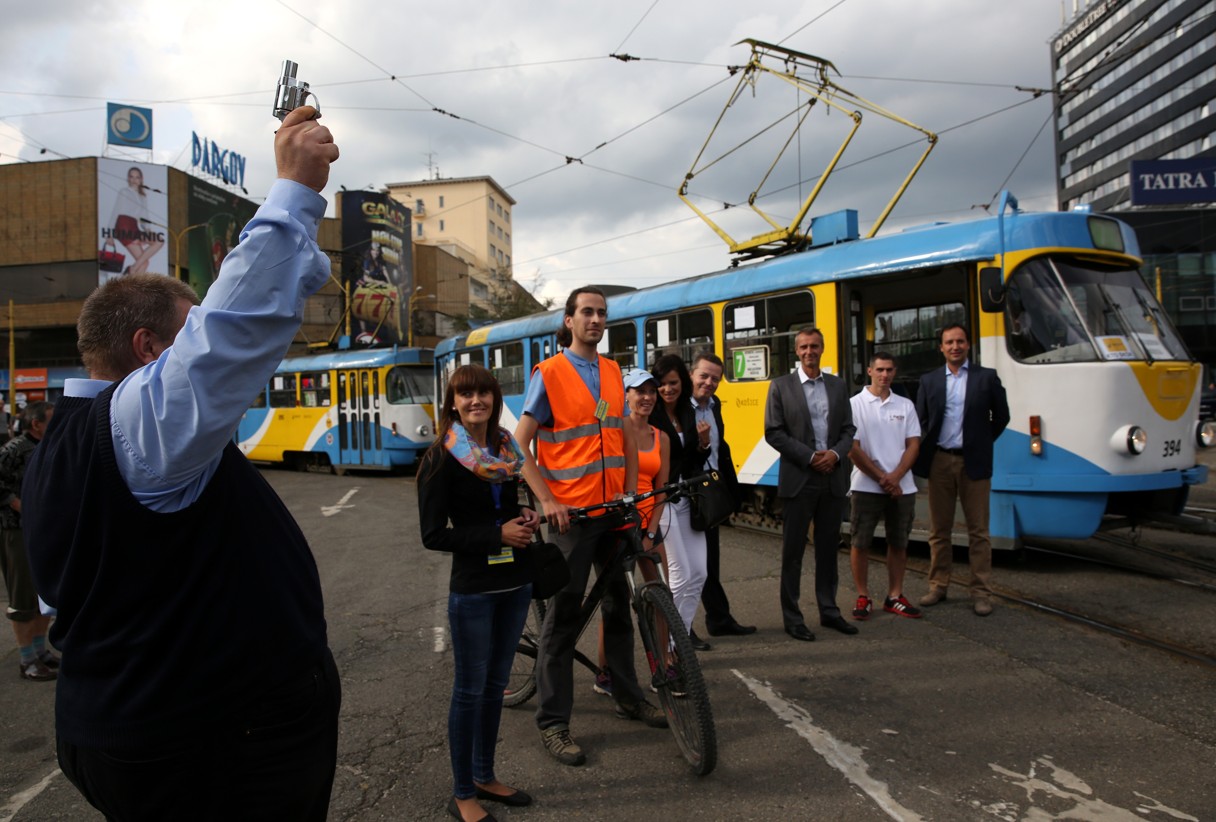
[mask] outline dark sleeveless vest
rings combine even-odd
[[[263,691],[304,672],[321,658],[327,643],[319,575],[306,539],[280,499],[231,442],[226,447],[217,471],[197,501],[179,512],[157,513],[138,503],[117,469],[109,419],[112,385],[94,399],[64,398],[59,401],[43,441],[27,469],[22,496],[26,540],[36,586],[45,601],[59,609],[49,637],[63,655],[56,696],[57,733],[62,740],[87,747],[122,748],[165,743],[205,729],[221,730],[234,712],[251,703]]]

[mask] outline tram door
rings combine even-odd
[[[338,372],[338,457],[340,465],[379,465],[384,461],[381,422],[381,406],[382,394],[379,371],[371,369],[353,369]]]
[[[966,308],[967,283],[965,266],[950,266],[929,271],[903,272],[895,276],[843,286],[841,295],[846,342],[849,386],[854,394],[868,383],[866,369],[870,356],[878,350],[895,355],[899,365],[893,391],[915,400],[916,387],[922,374],[943,364],[938,341],[941,327],[954,323],[966,323],[968,316]]]

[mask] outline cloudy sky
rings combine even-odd
[[[271,102],[281,60],[291,57],[315,92],[342,152],[326,193],[425,178],[490,175],[518,201],[512,219],[516,279],[543,295],[560,296],[587,282],[642,286],[723,268],[731,261],[725,243],[676,197],[676,190],[704,146],[701,164],[723,157],[690,181],[690,197],[738,240],[768,228],[744,205],[788,140],[788,147],[759,192],[758,204],[782,223],[789,220],[846,134],[849,118],[816,105],[796,132],[791,115],[808,98],[773,76],[741,89],[706,146],[706,141],[740,81],[730,70],[749,59],[745,37],[777,44],[831,61],[835,83],[941,136],[938,145],[883,228],[977,217],[1002,187],[1012,189],[1025,209],[1055,209],[1049,99],[1030,90],[1050,87],[1049,39],[1072,13],[1074,0],[810,0],[618,0],[612,3],[489,0],[434,3],[297,0],[129,0],[125,3],[65,0],[55,3],[6,3],[0,71],[0,163],[103,154],[106,101],[151,106],[155,117],[154,161],[190,171],[192,131],[248,158],[245,185],[252,197],[263,196],[273,178]],[[867,232],[926,144],[919,133],[869,115],[812,209],[812,215],[853,207]]]

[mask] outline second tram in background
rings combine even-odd
[[[281,363],[267,386],[241,420],[235,440],[249,460],[283,464],[298,469],[331,467],[339,475],[348,469],[387,470],[414,465],[433,441],[434,387],[432,350],[426,348],[393,348],[342,351],[287,359]]]
[[[1190,486],[1206,481],[1207,469],[1196,462],[1196,447],[1211,445],[1216,427],[1199,423],[1201,366],[1193,360],[1139,271],[1138,246],[1132,229],[1112,218],[1081,212],[1026,213],[1005,192],[997,216],[953,224],[938,224],[858,240],[855,211],[831,215],[812,224],[813,248],[750,265],[608,297],[609,324],[599,350],[623,366],[650,366],[661,354],[679,353],[688,363],[701,348],[716,352],[726,364],[719,395],[739,479],[751,488],[740,520],[772,528],[780,519],[780,502],[775,495],[778,455],[764,440],[764,411],[770,380],[797,367],[793,338],[800,327],[817,325],[825,334],[824,369],[846,378],[853,394],[866,384],[866,361],[874,351],[888,351],[900,359],[896,391],[913,397],[920,374],[944,366],[938,340],[942,327],[960,321],[971,330],[973,360],[997,370],[1008,392],[1012,421],[996,444],[990,528],[997,547],[1012,548],[1024,537],[1085,538],[1110,522],[1108,514],[1145,520],[1181,513]],[[470,361],[484,363],[497,375],[506,398],[503,425],[515,425],[533,366],[555,351],[562,310],[488,326],[442,342],[434,352],[439,386],[455,366]]]

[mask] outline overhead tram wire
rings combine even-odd
[[[629,39],[654,8],[655,8],[661,0],[655,0],[647,10],[628,32],[622,41],[614,51],[614,53],[619,53]]]
[[[777,45],[783,45],[785,41],[790,39],[840,6],[844,4],[848,0],[839,0],[839,1],[782,39],[777,41]]]

